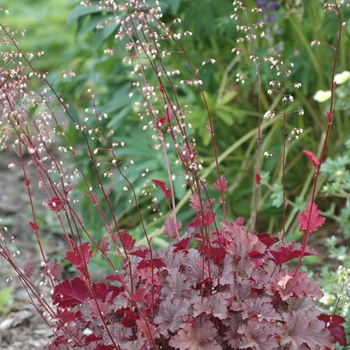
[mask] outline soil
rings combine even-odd
[[[52,331],[31,303],[29,297],[8,263],[0,255],[0,350],[15,350],[19,349],[24,350],[43,349],[53,336]],[[33,236],[33,231],[27,222],[31,219],[30,210],[30,205],[25,186],[22,170],[19,165],[11,170],[7,164],[16,162],[18,158],[14,152],[6,151],[0,153],[0,217],[2,221],[2,225],[7,227],[7,231],[2,230],[7,240],[14,236],[13,247],[20,252],[15,261],[22,269],[30,259],[36,267],[41,265],[40,255]],[[336,224],[328,223],[316,235],[311,237],[310,245],[319,250],[321,261],[328,261],[325,246],[326,238],[338,232]],[[8,286],[12,286],[11,302],[6,305],[9,312],[4,316],[1,300],[1,291]],[[43,202],[46,198],[40,198],[41,194],[34,191],[33,198],[38,203]],[[58,242],[50,241],[45,245],[49,249],[55,250]],[[28,177],[35,180],[35,170],[28,168]],[[40,272],[37,276],[36,285],[40,282]],[[52,236],[51,240],[56,239]]]
[[[10,286],[12,287],[11,299],[6,306],[0,301],[0,350],[24,350],[43,349],[53,335],[53,333],[34,307],[30,302],[28,295],[8,263],[4,258],[0,257],[0,299],[3,288]],[[1,229],[8,242],[13,236],[14,238],[11,248],[21,253],[15,259],[16,263],[20,268],[24,268],[25,264],[29,261],[33,261],[34,266],[40,266],[40,256],[33,237],[33,231],[28,224],[31,218],[29,201],[24,183],[24,179],[21,167],[18,165],[12,169],[8,169],[8,164],[18,161],[16,154],[11,151],[5,151],[0,153],[0,218],[2,219],[1,226],[6,226],[8,231]],[[28,168],[28,172],[29,178],[34,178],[36,174],[34,169]],[[34,192],[33,196],[36,201],[40,202],[40,194]],[[3,312],[3,305],[8,309],[5,316]],[[40,282],[39,280],[34,280],[34,284]]]

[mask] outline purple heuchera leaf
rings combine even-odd
[[[203,319],[189,323],[185,323],[180,326],[180,330],[175,336],[171,338],[169,344],[176,349],[183,350],[222,350],[222,348],[214,339],[215,335],[217,334],[217,330],[215,329],[214,325],[211,321]]]
[[[300,349],[304,345],[308,346],[309,349],[327,349],[332,342],[332,339],[329,331],[325,327],[325,323],[319,320],[318,317],[320,313],[315,309],[311,309],[306,312],[297,311],[289,313],[282,313],[286,323],[284,324],[285,332],[288,335],[281,341],[281,345],[288,345],[292,349]]]
[[[180,326],[183,322],[182,316],[185,316],[189,314],[189,309],[191,305],[188,298],[174,298],[170,295],[162,301],[160,305],[158,315],[153,321],[158,325],[160,334],[167,337],[169,336],[169,332],[174,333],[178,331]]]
[[[136,322],[138,329],[144,339],[151,340],[155,338],[156,337],[157,331],[154,325],[152,324],[147,320],[138,319]]]
[[[306,296],[319,299],[323,296],[323,294],[316,284],[313,283],[307,276],[307,272],[297,272],[295,275],[293,271],[282,271],[277,275],[271,278],[270,283],[267,287],[267,292],[272,295],[277,294],[282,300],[286,300],[292,297],[302,297]]]
[[[34,262],[30,261],[25,265],[24,270],[24,274],[26,277],[30,279],[33,273],[33,263]]]
[[[268,322],[264,320],[261,321],[257,318],[253,318],[248,320],[248,322],[239,326],[238,333],[241,334],[240,349],[252,349],[267,350],[280,349],[279,342],[279,335],[283,333],[281,328],[278,323],[274,322]]]
[[[248,253],[253,251],[257,253],[265,253],[266,247],[258,238],[255,234],[250,232],[246,232],[243,226],[241,226],[234,222],[221,221],[221,223],[223,230],[230,234],[232,238],[233,238],[242,244],[242,246]]]
[[[269,322],[272,321],[281,321],[282,319],[281,315],[277,312],[273,305],[271,301],[272,301],[271,297],[263,297],[265,296],[260,297],[254,296],[256,297],[251,297],[246,299],[241,302],[242,311],[242,315],[243,319],[252,318],[257,318],[260,320],[265,320]]]
[[[186,276],[180,272],[178,268],[172,268],[168,270],[168,274],[165,281],[163,283],[163,287],[162,292],[166,295],[170,295],[170,296],[179,298],[187,294],[186,292],[190,290],[192,286],[187,280],[186,282]]]
[[[110,334],[112,335],[113,339],[117,344],[123,348],[123,344],[132,336],[132,332],[131,328],[127,328],[122,325],[123,324],[117,323],[113,323],[109,325],[107,325],[109,333],[105,332],[103,334],[103,339],[105,344],[108,345],[113,345],[113,344],[109,335]]]
[[[191,299],[194,308],[193,312],[193,316],[197,317],[202,315],[213,316],[220,319],[225,319],[228,315],[228,307],[230,302],[231,296],[229,293],[219,293],[204,297],[199,296]]]
[[[180,231],[182,227],[182,223],[180,222],[175,222],[175,219],[171,216],[170,216],[165,220],[164,224],[165,230],[164,228],[164,233],[168,235],[168,236],[172,238],[176,238],[179,237],[179,229]]]
[[[53,260],[49,260],[42,272],[42,273],[49,277],[54,279],[57,280],[61,279],[62,276],[61,271],[61,266],[59,263],[55,263]]]

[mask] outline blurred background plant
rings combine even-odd
[[[329,258],[333,260],[333,264],[323,264],[320,276],[315,276],[310,269],[309,274],[312,277],[317,277],[318,284],[321,288],[324,294],[323,298],[319,300],[319,305],[320,309],[329,312],[333,312],[344,317],[346,321],[346,325],[349,325],[350,319],[350,256],[348,251],[348,247],[343,246],[339,246],[337,237],[333,235],[327,239],[326,246],[329,253]],[[346,336],[348,340],[350,336],[350,326],[345,326]],[[342,347],[337,344],[336,349],[340,349],[344,350],[350,348],[350,346]],[[334,261],[338,263],[338,267],[335,267]]]
[[[226,1],[206,1],[204,7],[202,0],[189,1],[180,0],[172,2],[160,1],[168,21],[177,17],[183,18],[182,23],[176,23],[179,29],[192,32],[193,45],[188,45],[188,54],[195,66],[200,66],[203,59],[215,58],[216,66],[206,65],[200,72],[209,106],[214,117],[220,157],[224,176],[230,179],[231,186],[228,201],[228,214],[233,218],[239,216],[250,218],[253,205],[251,194],[254,190],[255,184],[248,174],[252,173],[257,158],[256,149],[257,102],[256,97],[255,70],[242,43],[241,56],[233,56],[231,52],[239,36],[235,28],[235,23],[226,16],[232,12],[232,4]],[[301,143],[295,138],[288,144],[287,172],[285,182],[291,215],[287,224],[290,233],[297,231],[294,218],[309,194],[313,171],[310,166],[306,171],[301,149],[317,149],[324,132],[325,104],[319,104],[311,98],[317,90],[330,88],[329,75],[332,51],[328,46],[334,45],[337,21],[335,17],[324,12],[318,1],[309,1],[300,3],[260,1],[256,4],[262,7],[261,20],[266,20],[266,40],[257,41],[256,56],[262,57],[283,52],[284,61],[293,63],[294,67],[289,84],[300,82],[301,88],[296,94],[295,99],[299,105],[292,108],[305,110],[305,117],[290,116],[287,121],[287,130],[302,129]],[[88,98],[84,99],[85,90],[90,85],[98,98],[98,110],[113,116],[108,125],[115,133],[116,138],[125,142],[125,157],[138,155],[137,164],[143,169],[151,169],[157,172],[162,165],[148,156],[153,153],[150,145],[129,142],[135,137],[145,138],[138,132],[140,124],[128,95],[131,89],[127,66],[114,65],[114,57],[109,57],[101,53],[107,47],[124,54],[122,47],[115,47],[114,35],[117,25],[105,26],[103,30],[96,30],[96,23],[109,19],[109,13],[77,6],[70,13],[67,26],[76,26],[78,44],[72,54],[74,64],[71,68],[80,78],[61,85],[60,92],[75,96],[75,106],[81,107]],[[279,117],[263,123],[264,142],[261,146],[272,154],[264,163],[264,181],[266,185],[263,190],[257,230],[273,232],[280,230],[280,219],[283,209],[281,199],[281,168],[279,158],[283,136]],[[191,123],[197,138],[197,146],[210,170],[211,154],[207,147],[211,139],[204,126],[205,108],[189,89],[184,88],[179,96],[191,107]],[[342,150],[349,128],[347,110],[338,110],[327,155],[331,156]],[[277,98],[270,97],[264,93],[261,100],[263,112],[283,107]],[[265,64],[262,68],[262,91],[267,92],[272,77],[269,66]],[[188,68],[175,56],[170,56],[170,65],[185,75]],[[344,71],[349,64],[345,49],[341,52],[339,69]],[[342,50],[347,44],[350,33],[347,29],[342,41]],[[237,81],[237,71],[247,77],[243,85]],[[178,183],[177,199],[184,198],[184,192]],[[309,46],[314,39],[326,44]],[[142,188],[144,181],[140,180],[135,187]],[[344,18],[348,18],[350,12],[345,9]],[[210,171],[206,177],[210,180]],[[161,209],[163,203],[157,203]]]
[[[113,40],[119,24],[111,23],[98,30],[96,24],[110,20],[110,14],[95,7],[84,7],[74,1],[49,1],[33,0],[20,5],[16,2],[0,4],[16,14],[17,23],[9,23],[12,28],[26,27],[30,50],[45,50],[45,60],[39,60],[37,69],[50,70],[50,78],[60,96],[70,101],[70,113],[79,118],[80,112],[91,106],[91,92],[95,97],[96,113],[107,113],[110,118],[101,122],[114,131],[114,141],[125,144],[120,155],[129,165],[131,159],[134,163],[128,175],[134,184],[138,194],[149,194],[142,199],[150,204],[147,214],[151,217],[149,231],[166,206],[161,194],[148,181],[165,168],[165,164],[155,156],[147,129],[138,118],[138,111],[134,104],[139,96],[128,97],[132,90],[129,64],[115,65],[116,58],[103,53],[106,48],[125,56],[123,44]],[[256,150],[258,110],[257,89],[255,68],[243,43],[238,44],[241,49],[239,56],[233,55],[231,49],[236,46],[239,35],[235,23],[228,16],[233,10],[231,2],[224,0],[164,0],[160,2],[167,23],[180,16],[183,22],[172,23],[180,31],[192,31],[191,44],[185,47],[195,67],[201,67],[203,60],[214,58],[217,64],[203,66],[200,73],[209,107],[213,117],[223,175],[231,181],[227,198],[228,218],[243,216],[251,224],[255,182],[250,175],[255,172],[255,164],[259,156]],[[292,63],[294,68],[287,84],[301,83],[301,88],[293,92],[296,103],[292,110],[304,110],[304,116],[293,115],[291,107],[286,107],[286,129],[294,132],[288,145],[284,183],[288,202],[287,239],[294,239],[300,234],[295,216],[308,201],[313,173],[312,166],[306,168],[302,149],[311,149],[318,157],[320,141],[324,137],[327,100],[320,102],[313,99],[318,90],[328,91],[330,87],[331,60],[337,25],[337,17],[324,12],[319,0],[299,1],[250,1],[250,6],[256,5],[262,8],[262,14],[256,13],[252,21],[266,21],[265,39],[256,41],[255,54],[259,57],[282,54],[284,62]],[[261,114],[276,110],[276,118],[264,119],[262,125],[263,138],[261,159],[263,163],[261,199],[256,229],[276,234],[281,228],[281,216],[283,212],[281,153],[284,138],[279,111],[283,111],[283,104],[278,97],[265,94],[273,77],[269,65],[261,65]],[[205,163],[204,174],[210,184],[214,182],[212,156],[209,146],[210,136],[205,127],[205,107],[191,89],[185,86],[178,93],[180,104],[190,104],[192,130],[196,135],[197,147]],[[334,159],[345,150],[344,145],[350,130],[346,83],[336,89],[337,109],[328,145],[327,156]],[[121,226],[129,228],[141,244],[143,238],[135,208],[128,202],[130,193],[114,191],[111,199]],[[89,200],[83,197],[79,200],[84,207],[84,223],[98,240],[101,236],[98,215],[91,207]],[[338,68],[339,72],[348,71],[350,58],[346,55],[350,33],[348,25],[343,33]],[[183,180],[179,177],[174,181],[178,207],[182,207],[189,194],[183,186]],[[175,54],[168,57],[168,66],[180,71],[185,78],[189,69]],[[82,144],[81,135],[73,125],[68,125],[66,134],[75,146]],[[80,155],[84,172],[93,179],[95,173],[87,159],[84,163],[85,151],[82,147]],[[55,231],[50,215],[41,217],[40,225],[51,232]],[[330,196],[320,196],[317,201],[324,211],[330,207]],[[44,30],[36,25],[42,15],[53,26]],[[111,188],[118,188],[121,178],[105,179]],[[76,75],[75,79],[60,73],[68,65]],[[167,245],[154,231],[154,243],[159,246]],[[350,9],[343,7],[343,20],[350,18]],[[180,220],[186,222],[187,210],[183,208]],[[345,220],[345,214],[335,215],[334,220]],[[347,209],[347,201],[339,210],[344,214]],[[242,73],[244,84],[237,77],[237,71]],[[319,190],[328,176],[325,172]],[[172,43],[164,43],[165,47],[171,50]],[[295,134],[295,130],[303,130],[302,134]],[[101,164],[106,156],[101,152]],[[139,172],[145,176],[136,177]]]

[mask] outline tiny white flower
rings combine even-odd
[[[335,81],[337,85],[339,85],[345,83],[350,77],[350,72],[348,71],[343,71],[342,73],[338,74],[337,73],[334,77],[334,83]]]
[[[327,90],[329,91],[318,90],[313,97],[314,100],[318,102],[323,102],[327,100],[331,97],[331,91]]]

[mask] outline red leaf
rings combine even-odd
[[[300,243],[296,242],[284,242],[279,245],[279,247],[275,247],[275,246],[270,248],[269,253],[273,257],[270,257],[266,260],[271,260],[273,261],[278,265],[296,258],[300,257],[300,254],[302,250],[302,246]],[[314,255],[318,255],[317,251],[313,248],[306,246],[304,254],[304,256]],[[259,235],[256,236],[259,237]]]
[[[136,240],[137,239],[133,239],[131,235],[127,232],[123,232],[122,234],[121,232],[120,239],[122,244],[126,252],[129,253],[133,248],[135,244]]]
[[[33,272],[33,263],[34,262],[30,261],[25,265],[24,269],[24,273],[27,278],[30,278],[32,276]]]
[[[64,189],[65,194],[67,195],[74,187],[74,185],[72,184],[68,184]]]
[[[165,227],[164,233],[168,235],[172,238],[175,238],[179,237],[179,231],[182,227],[182,223],[180,222],[176,222],[175,224],[175,219],[171,216],[169,216],[165,221],[164,225]]]
[[[91,297],[90,293],[88,289],[82,279],[78,277],[73,279],[67,279],[62,282],[54,287],[53,297],[52,295],[53,304],[58,304],[59,306],[64,308],[69,307],[73,307],[77,305],[81,304]]]
[[[322,226],[325,221],[325,217],[319,216],[320,211],[315,203],[310,203],[304,213],[300,213],[299,216],[299,221],[301,225],[301,229],[303,230],[307,230],[309,233],[314,232],[318,230],[318,227]]]
[[[95,193],[92,192],[90,193],[90,197],[95,205],[96,204],[98,203],[98,197]]]
[[[306,155],[311,161],[312,162],[314,167],[316,168],[319,164],[319,162],[317,158],[312,152],[307,150],[303,150],[303,151]]]
[[[244,226],[244,218],[242,217],[237,217],[235,221],[236,225],[240,226]]]
[[[110,237],[106,236],[102,238],[99,245],[99,248],[102,253],[106,253],[110,248],[110,245],[109,238]]]
[[[106,280],[114,280],[119,282],[123,284],[124,284],[124,275],[117,272],[111,275],[108,275],[106,278]]]
[[[136,320],[140,318],[140,316],[136,313],[135,313],[128,309],[128,310],[125,311],[124,316],[124,317],[121,322],[123,326],[128,327],[134,327],[135,325]]]
[[[58,263],[56,263],[52,260],[50,260],[46,265],[42,272],[42,273],[51,278],[53,278],[56,280],[62,279],[60,278],[62,277],[61,270],[61,265]]]
[[[94,283],[91,285],[94,292],[94,296],[97,298],[103,300],[101,301],[106,301],[114,299],[117,296],[123,291],[123,288],[119,287],[113,286],[109,284],[101,282],[97,282],[99,283]]]
[[[202,218],[200,217],[196,217],[192,222],[188,224],[187,229],[193,229],[193,231],[197,229],[200,225],[202,221]]]
[[[165,112],[163,116],[167,122],[169,122],[174,119],[176,114],[175,113],[175,108],[172,104],[168,105]]]
[[[214,183],[214,186],[222,193],[226,191],[227,187],[228,180],[225,180],[224,176],[222,174],[219,179]]]
[[[136,320],[136,323],[140,332],[141,332],[142,337],[146,339],[154,339],[157,335],[158,333],[154,325],[147,321],[148,320],[143,320],[140,319]]]
[[[257,185],[260,185],[261,183],[261,175],[260,174],[256,174],[255,177],[255,181]]]
[[[28,222],[28,223],[32,228],[35,232],[36,231],[40,228],[39,227],[35,222]]]
[[[216,214],[217,213],[214,213],[210,210],[206,210],[206,212],[204,214],[204,219],[203,221],[204,225],[208,226],[209,227],[214,221]]]
[[[197,152],[195,152],[194,153],[192,144],[186,144],[181,153],[182,158],[184,162],[189,163],[187,162],[192,162],[194,161],[197,154]]]
[[[181,239],[177,242],[173,244],[174,248],[175,246],[174,253],[178,251],[185,250],[187,250],[189,247],[191,239],[191,237],[186,237]]]
[[[205,314],[209,316],[213,316],[222,320],[226,318],[228,314],[228,308],[230,301],[231,296],[227,293],[223,292],[225,293],[220,293],[203,297],[203,296],[192,297],[191,301],[193,304],[193,316],[197,317]]]
[[[154,183],[159,186],[162,191],[164,194],[166,198],[171,197],[171,193],[170,189],[167,189],[165,183],[165,182],[153,179],[154,180],[150,180]]]
[[[160,130],[163,125],[164,124],[166,120],[165,117],[161,117],[163,118],[158,119],[156,125],[156,127]]]
[[[332,124],[333,118],[333,113],[329,112],[327,112],[327,116],[330,124],[331,122]]]
[[[108,302],[104,302],[100,300],[94,299],[88,299],[86,303],[91,311],[91,312],[89,315],[89,317],[96,318],[101,318],[103,314],[104,315],[108,314],[109,303]]]
[[[211,133],[212,133],[212,128],[210,126],[206,125],[205,124],[205,128]]]
[[[89,242],[84,242],[86,243],[82,243],[80,247],[76,246],[71,250],[66,252],[65,257],[64,255],[65,260],[66,260],[72,263],[76,269],[80,271],[85,277],[89,277],[87,266],[89,263],[92,256],[93,252],[94,251],[90,250],[90,246]]]
[[[56,211],[54,212],[58,213],[63,209],[64,205],[66,202],[66,200],[61,199],[56,196],[52,198],[48,201],[46,203],[52,211]]]
[[[275,236],[271,236],[271,235],[265,232],[257,234],[256,235],[260,241],[268,247],[269,247],[275,243],[279,241],[279,238]]]
[[[71,321],[76,321],[78,318],[77,312],[73,312],[69,309],[65,308],[57,308],[57,316],[61,322],[66,323],[67,321],[67,323]]]
[[[198,211],[202,210],[203,207],[202,206],[200,198],[196,195],[190,195],[190,205],[194,210]]]
[[[338,315],[334,314],[330,315],[322,314],[317,318],[325,322],[327,328],[333,336],[336,341],[341,345],[343,346],[347,346],[346,335],[345,337],[344,327],[339,324],[343,323],[347,321],[342,317]]]
[[[234,238],[237,242],[241,243],[243,251],[248,253],[254,251],[255,255],[259,253],[263,254],[266,249],[266,245],[262,244],[255,234],[251,232],[246,232],[243,226],[237,224],[237,222],[221,221],[221,224],[225,233]],[[242,221],[237,219],[236,221],[240,222]]]
[[[132,296],[131,300],[137,302],[142,303],[144,301],[144,297],[146,292],[146,288],[140,288],[140,290],[139,288],[133,296]]]

